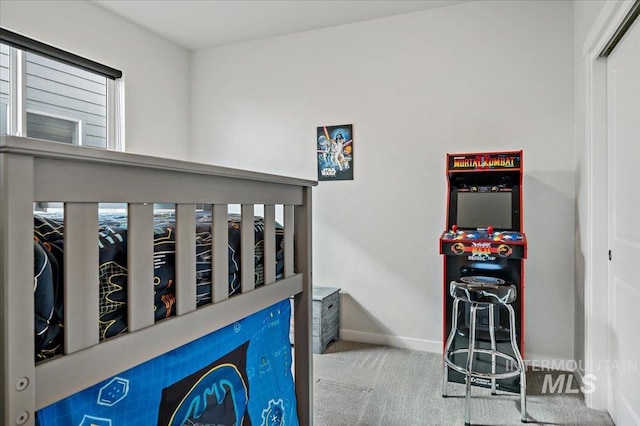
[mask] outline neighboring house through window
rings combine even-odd
[[[78,145],[123,150],[123,107],[121,72],[117,70],[28,38],[0,27],[0,134],[10,134]]]
[[[33,111],[27,110],[26,123],[26,134],[28,137],[48,140],[78,145],[82,145],[83,138],[82,123],[80,120],[73,120],[62,117],[56,117],[37,111]],[[106,138],[102,138],[101,143],[95,146],[106,147]]]

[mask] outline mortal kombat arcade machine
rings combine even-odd
[[[440,237],[440,252],[443,256],[444,281],[443,296],[443,347],[450,332],[452,323],[453,298],[448,291],[450,283],[466,277],[488,277],[494,281],[514,284],[517,289],[517,298],[512,304],[515,314],[517,346],[524,357],[524,260],[527,254],[526,236],[523,232],[522,201],[522,151],[481,153],[447,154],[448,201],[447,206],[447,229]],[[508,313],[504,305],[494,310],[497,350],[513,356],[513,351],[509,342],[509,322]],[[458,329],[451,347],[451,351],[468,347],[470,318],[468,306],[461,306],[458,315]],[[488,309],[477,311],[476,330],[476,348],[490,349]],[[496,389],[509,392],[519,392],[520,377],[496,380]],[[491,373],[491,355],[474,354],[474,370]],[[449,382],[465,383],[465,375],[450,369],[448,377]],[[467,356],[465,352],[451,356],[454,363],[462,368],[466,366]],[[471,384],[491,388],[491,379],[474,377]],[[497,372],[508,371],[514,368],[505,362],[497,366]]]

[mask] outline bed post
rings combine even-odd
[[[34,424],[35,390],[34,331],[34,277],[33,216],[33,177],[34,163],[32,157],[0,152],[0,299],[1,303],[0,342],[0,360],[2,364],[0,380],[2,387],[0,391],[0,423],[9,426]]]
[[[301,425],[308,426],[313,425],[313,376],[312,333],[311,313],[312,302],[312,187],[303,187],[303,204],[296,207],[294,216],[296,269],[303,277],[303,291],[294,297],[294,341],[295,363],[295,379],[298,417]]]

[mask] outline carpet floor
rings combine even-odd
[[[314,354],[314,426],[363,426],[464,425],[465,389],[464,384],[448,383],[448,398],[442,398],[441,387],[442,379],[441,356],[437,354],[339,340],[329,345],[325,354]],[[527,407],[529,424],[546,425],[614,425],[608,413],[587,409],[582,394],[578,392],[575,381],[573,387],[557,388],[555,393],[542,392],[545,375],[554,374],[553,383],[557,382],[557,375],[564,374],[568,381],[569,374],[562,372],[527,371]],[[473,386],[472,390],[471,411],[471,422],[475,425],[520,425],[520,398],[518,394],[502,393],[492,397],[489,390]]]

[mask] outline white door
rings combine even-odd
[[[608,290],[609,362],[607,366],[609,374],[608,410],[617,426],[640,425],[640,220],[640,20],[638,18],[607,60],[608,135],[608,231],[611,254],[608,275]]]

